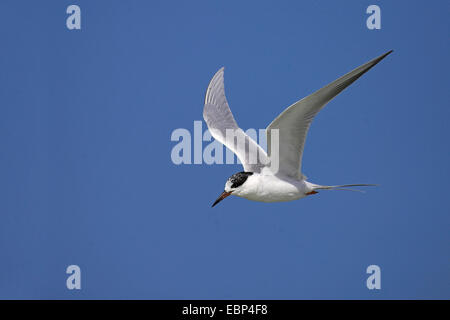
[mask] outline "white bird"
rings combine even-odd
[[[268,154],[238,126],[230,110],[224,91],[224,68],[220,69],[214,76],[209,84],[206,94],[203,115],[212,136],[236,154],[244,167],[244,171],[232,175],[226,182],[224,191],[214,203],[212,207],[230,195],[234,195],[255,201],[270,202],[290,201],[300,199],[308,195],[316,194],[318,190],[324,189],[331,190],[352,190],[343,188],[358,186],[374,186],[370,184],[337,185],[333,186],[315,184],[307,181],[305,176],[301,172],[302,156],[307,133],[314,116],[331,100],[348,86],[392,52],[392,50],[364,64],[317,91],[295,103],[286,109],[266,128]],[[278,146],[271,146],[271,135],[274,131],[278,133]],[[227,136],[231,131],[234,135],[233,140]],[[236,138],[239,143],[234,143]]]

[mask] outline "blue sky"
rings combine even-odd
[[[0,298],[123,299],[387,299],[450,298],[449,133],[449,1],[82,1],[17,1],[0,2],[0,148]],[[304,172],[312,182],[327,184],[356,183],[380,183],[365,194],[346,192],[324,192],[295,202],[264,204],[231,196],[214,208],[210,208],[230,175],[243,169],[238,165],[174,165],[169,154],[176,143],[169,140],[174,128],[193,129],[193,121],[202,119],[203,98],[208,82],[219,67],[226,66],[225,84],[231,108],[241,128],[264,128],[287,106],[363,63],[392,48],[394,52],[331,102],[316,118],[308,135],[303,162]],[[66,289],[66,266],[73,264],[81,266],[82,290]],[[73,3],[81,7],[82,30],[66,29],[66,7]],[[367,30],[365,9],[372,3],[381,6],[381,30]],[[381,290],[366,289],[366,267],[372,264],[381,266]]]

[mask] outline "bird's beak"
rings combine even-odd
[[[230,195],[231,195],[232,192],[228,192],[224,191],[223,192],[217,199],[213,204],[212,207],[213,207],[221,201]]]

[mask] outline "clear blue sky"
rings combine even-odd
[[[388,298],[450,298],[449,110],[449,1],[81,1],[11,1],[0,2],[0,298],[138,298],[219,299]],[[242,170],[239,165],[174,165],[169,155],[175,143],[169,138],[175,128],[193,129],[193,121],[202,119],[203,98],[209,80],[219,67],[226,66],[226,89],[232,111],[242,128],[263,128],[287,106],[370,59],[394,48],[394,52],[330,103],[316,118],[308,136],[304,157],[304,173],[314,182],[326,184],[355,183],[380,183],[365,194],[346,192],[324,192],[295,202],[268,204],[232,197],[210,209],[229,175]],[[66,7],[72,3],[82,7],[82,31],[69,31],[66,27]],[[382,267],[382,290],[370,292],[366,287],[366,268],[373,263]],[[82,290],[69,291],[65,286],[67,265],[78,264],[82,271]],[[382,14],[382,30],[367,30],[365,9],[371,4],[379,4]]]

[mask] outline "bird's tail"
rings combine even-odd
[[[350,189],[348,188],[354,187],[358,187],[375,186],[379,186],[376,184],[347,184],[345,185],[337,185],[331,186],[317,185],[313,185],[313,189],[316,190],[341,190],[357,192],[365,193],[365,191],[357,189]]]

